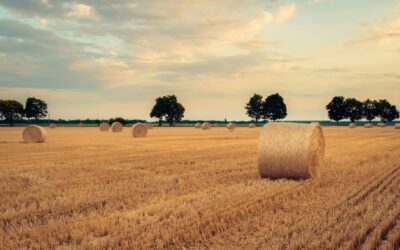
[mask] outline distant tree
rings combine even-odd
[[[14,121],[22,118],[24,114],[24,110],[23,105],[19,102],[15,100],[0,100],[0,117],[4,118],[6,122],[7,122],[12,126],[14,125]]]
[[[367,99],[367,100],[363,102],[363,113],[364,117],[369,121],[370,124],[378,115],[377,102],[373,100]]]
[[[258,120],[262,118],[263,112],[263,103],[262,96],[257,94],[254,94],[250,99],[245,108],[247,111],[247,115],[255,120],[255,123],[257,127],[258,121]]]
[[[101,121],[98,119],[96,119],[94,120],[95,124],[100,125]]]
[[[384,100],[379,100],[379,102],[377,102],[377,111],[378,115],[377,115],[381,120],[383,122],[392,121],[399,117],[399,112],[396,107],[396,106],[390,104],[387,100],[383,99]]]
[[[336,122],[338,126],[339,121],[345,118],[346,117],[345,100],[343,96],[335,96],[331,101],[331,102],[327,104],[326,109],[327,109],[329,118],[335,121],[337,121]]]
[[[114,118],[110,118],[108,122],[110,126],[111,125],[113,124],[111,123],[118,122],[119,122],[124,126],[128,124],[128,120],[125,119],[121,117],[118,117]]]
[[[287,110],[285,102],[284,104],[284,100],[278,93],[268,96],[266,99],[263,103],[263,118],[265,119],[269,119],[273,121],[275,121],[278,119],[282,119],[286,117],[287,115]]]
[[[25,108],[24,113],[25,111],[25,116],[28,118],[35,118],[36,122],[37,122],[39,118],[41,118],[46,117],[48,112],[47,109],[47,105],[45,101],[33,97],[29,97],[26,101]]]
[[[349,119],[352,123],[363,118],[363,103],[354,98],[347,98],[344,103],[345,107],[345,117]]]
[[[185,109],[182,104],[178,103],[177,99],[175,95],[169,95],[165,96],[159,97],[154,101],[156,102],[152,109],[151,114],[150,112],[150,117],[155,117],[159,119],[159,126],[162,126],[162,121],[164,117],[171,127],[172,126],[177,122],[181,121],[181,120],[184,116]]]

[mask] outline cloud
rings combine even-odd
[[[69,14],[68,12],[68,16],[77,17],[89,17],[93,15],[93,11],[91,6],[84,4],[75,4],[72,11]]]
[[[42,29],[46,29],[48,26],[48,21],[45,19],[40,19],[40,26]]]
[[[355,46],[373,42],[382,45],[388,44],[400,41],[400,19],[398,18],[396,19],[392,19],[385,22],[382,26],[378,27],[364,24],[363,27],[366,34],[366,37],[356,40],[351,41],[346,45],[351,46]]]
[[[287,20],[293,16],[296,10],[296,4],[294,3],[289,3],[291,4],[284,5],[279,7],[276,12],[275,15],[275,20],[279,23],[283,22]]]

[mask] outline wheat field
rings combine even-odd
[[[326,161],[319,178],[311,180],[269,180],[259,178],[257,163],[257,140],[261,129],[237,128],[233,133],[224,128],[216,128],[206,131],[190,128],[155,128],[149,131],[147,138],[133,138],[127,128],[121,133],[102,133],[96,128],[59,128],[48,131],[47,142],[42,144],[23,144],[21,136],[22,128],[0,128],[0,249],[30,248],[37,249],[82,249],[119,248],[142,249],[156,248],[193,249],[395,249],[400,247],[400,133],[391,127],[370,129],[323,127],[326,143]]]

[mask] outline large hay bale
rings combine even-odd
[[[396,124],[395,124],[394,128],[396,129],[400,129],[400,123]]]
[[[237,126],[233,123],[228,123],[226,127],[230,130],[233,131],[236,127]]]
[[[124,127],[120,122],[114,122],[113,124],[112,122],[111,128],[112,132],[117,133],[122,132]]]
[[[99,126],[99,130],[102,132],[107,132],[110,128],[109,124],[106,122],[102,122]]]
[[[211,124],[208,122],[204,122],[201,126],[201,127],[203,130],[207,130],[211,129]]]
[[[249,128],[256,128],[256,125],[254,124],[249,124]]]
[[[145,123],[146,128],[149,129],[153,129],[154,125],[155,124],[149,123]]]
[[[200,123],[196,123],[195,125],[195,129],[196,127],[197,129],[201,128],[202,124]]]
[[[145,124],[137,123],[133,125],[131,131],[133,137],[146,137],[147,133],[147,126]]]
[[[305,178],[316,177],[319,166],[323,164],[324,153],[325,145],[324,136],[320,125],[314,124],[280,123],[269,123],[264,126],[259,139],[258,148],[258,166],[261,177],[266,178],[292,178],[301,179]]]
[[[49,126],[50,129],[55,129],[56,128],[56,124],[52,123],[50,123]]]
[[[386,124],[384,123],[378,123],[377,126],[380,127],[386,127]]]
[[[358,126],[354,123],[350,123],[349,126],[349,128],[355,128]]]
[[[372,123],[368,123],[364,125],[364,128],[373,128],[374,125]]]
[[[29,143],[41,143],[45,141],[46,140],[47,132],[45,129],[39,126],[35,125],[30,125],[26,127],[23,132],[23,138],[24,142]]]

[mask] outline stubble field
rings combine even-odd
[[[96,128],[60,128],[49,130],[46,144],[21,144],[22,128],[0,128],[0,249],[31,248],[87,249],[112,248],[146,249],[150,248],[275,249],[354,249],[391,249],[400,247],[400,131],[391,127],[367,129],[361,128],[351,129],[345,128],[323,127],[326,143],[325,165],[319,178],[305,181],[260,179],[257,166],[257,141],[261,129],[238,128],[233,133],[224,128],[214,128],[208,131],[203,131],[192,128],[153,128],[146,138],[132,138],[127,127],[121,134],[102,133]]]

